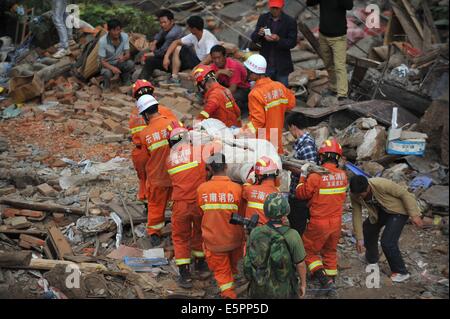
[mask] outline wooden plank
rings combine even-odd
[[[49,227],[48,232],[51,239],[51,241],[55,248],[57,253],[60,260],[63,260],[65,255],[73,255],[73,252],[71,246],[58,227],[53,225]]]
[[[428,2],[428,0],[422,0],[421,3],[425,19],[426,24],[428,25],[431,30],[433,39],[432,43],[441,43],[442,41],[440,35],[434,22],[434,21]]]
[[[39,211],[54,212],[65,213],[79,215],[84,215],[84,210],[80,208],[64,206],[59,205],[55,204],[45,203],[32,202],[20,200],[13,199],[5,197],[1,197],[0,200],[0,204],[8,205],[9,206],[19,208]]]
[[[408,40],[414,47],[418,49],[422,49],[423,45],[423,43],[422,39],[420,35],[416,29],[412,24],[411,18],[408,15],[398,4],[393,1],[390,1],[395,14],[400,23],[408,38]]]
[[[347,105],[338,105],[340,106],[324,107],[311,108],[305,107],[307,108],[301,107],[296,107],[291,111],[301,113],[306,116],[314,119],[321,118],[334,113],[340,111],[347,109]]]
[[[0,267],[22,266],[26,266],[30,263],[32,255],[33,254],[29,251],[17,251],[13,252],[0,252]]]
[[[9,236],[9,237],[18,238],[19,238],[20,235],[23,234],[40,237],[45,237],[46,233],[46,232],[41,231],[37,230],[23,230],[9,229],[3,225],[1,226],[0,227],[0,233],[2,233]]]
[[[300,31],[305,37],[309,42],[318,55],[323,59],[322,53],[321,53],[319,41],[316,39],[314,35],[308,27],[303,22],[299,22],[298,25],[298,27]]]
[[[375,119],[381,124],[388,126],[391,126],[392,111],[395,106],[399,108],[397,121],[400,127],[409,124],[413,124],[418,122],[419,118],[407,110],[401,107],[396,103],[391,101],[385,100],[375,100],[375,102],[371,101],[366,101],[361,103],[350,105],[348,108],[348,110],[356,113],[361,116],[367,117],[371,117]]]
[[[70,261],[56,260],[50,260],[42,259],[36,258],[38,259],[32,259],[29,264],[26,268],[30,269],[45,270],[50,270],[59,265],[75,265],[79,267],[80,271],[94,272],[99,271],[107,271],[107,269],[104,265],[95,263],[75,263]]]
[[[414,24],[420,36],[424,39],[424,34],[422,26],[416,17],[416,13],[414,8],[410,5],[409,0],[408,1],[404,0],[402,0],[403,5],[408,13]]]
[[[360,67],[367,68],[378,68],[383,63],[372,59],[366,58],[360,58],[347,54],[347,64]]]

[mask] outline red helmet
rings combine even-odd
[[[152,83],[146,80],[137,80],[132,86],[132,95],[135,99],[136,97],[136,93],[140,90],[144,88],[148,88],[149,90],[148,94],[152,95],[155,88],[152,84]]]
[[[255,167],[255,174],[260,176],[265,175],[277,175],[279,171],[278,165],[277,165],[275,161],[270,158],[266,156],[263,156],[256,162]]]
[[[337,140],[333,138],[325,141],[324,141],[318,152],[320,156],[321,155],[327,153],[334,153],[340,156],[341,158],[343,155],[343,151],[341,146],[337,141]]]
[[[193,72],[193,76],[197,84],[201,84],[207,77],[210,73],[214,73],[215,72],[213,68],[211,66],[207,65],[200,65],[194,69]]]
[[[169,140],[178,140],[182,134],[183,134],[189,131],[185,128],[182,123],[178,121],[175,121],[170,124],[167,129],[169,132]]]

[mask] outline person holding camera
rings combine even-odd
[[[256,163],[254,168],[256,180],[254,184],[246,183],[243,189],[243,198],[245,201],[244,208],[245,206],[245,217],[249,219],[256,213],[259,217],[258,225],[263,225],[267,223],[269,219],[265,216],[263,208],[266,198],[271,194],[279,191],[276,185],[276,179],[279,173],[279,169],[274,160],[266,156],[262,156]]]
[[[284,195],[280,193],[271,193],[264,202],[264,212],[265,216],[268,220],[267,224],[256,228],[251,232],[248,240],[246,256],[244,258],[244,275],[249,281],[249,297],[257,299],[283,299],[304,298],[306,291],[306,270],[305,259],[306,255],[302,240],[297,231],[285,225],[288,225],[287,216],[290,212],[290,207],[288,201]],[[300,287],[298,282],[297,273],[300,278]]]
[[[305,247],[307,253],[306,262],[311,273],[319,282],[323,289],[328,289],[329,293],[333,294],[335,290],[334,282],[333,278],[337,277],[337,245],[340,239],[343,208],[346,198],[346,193],[348,185],[347,177],[345,172],[339,168],[339,161],[343,154],[342,146],[334,139],[324,141],[319,150],[319,158],[322,165],[329,173],[324,174],[310,173],[310,163],[306,164],[302,166],[300,180],[296,190],[296,195],[299,200],[308,200],[308,204],[310,211],[310,221],[303,236]]]
[[[204,250],[208,266],[213,273],[221,292],[222,297],[228,299],[237,299],[237,295],[234,289],[234,277],[238,272],[238,262],[242,257],[243,253],[244,233],[244,228],[239,225],[234,225],[229,222],[233,214],[238,213],[242,216],[242,187],[238,184],[233,182],[226,174],[227,167],[225,155],[221,153],[217,153],[208,158],[206,165],[208,172],[213,175],[210,180],[200,185],[197,190],[198,200],[198,204],[201,210],[203,216],[202,223],[202,235],[204,243]]]

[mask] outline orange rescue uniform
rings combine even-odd
[[[346,199],[346,194],[348,183],[346,173],[342,170],[337,168],[335,164],[326,163],[322,166],[329,170],[330,174],[320,175],[316,173],[311,174],[307,179],[302,176],[296,190],[296,196],[301,200],[309,200],[308,204],[310,212],[310,221],[303,236],[303,240],[307,256],[305,260],[311,274],[323,268],[329,276],[337,276],[337,246],[341,232],[341,223],[344,203]]]
[[[240,109],[236,103],[234,97],[229,89],[224,87],[217,82],[212,84],[211,88],[206,92],[204,99],[205,106],[203,111],[199,114],[198,119],[202,120],[206,119],[213,118],[217,119],[221,121],[228,127],[237,126],[235,127],[240,127],[241,125],[240,117],[241,113]]]
[[[284,126],[285,112],[294,108],[296,104],[296,96],[280,82],[273,81],[268,77],[256,80],[256,84],[249,94],[249,122],[246,127],[259,138],[263,138],[273,143],[277,141],[278,145],[273,144],[278,147],[278,153],[283,155],[282,134]],[[273,140],[271,138],[271,129],[276,129]],[[261,131],[262,127],[266,129]],[[265,136],[258,136],[262,134]]]
[[[146,190],[146,182],[147,178],[145,170],[145,167],[148,160],[148,154],[147,150],[143,147],[141,142],[139,133],[147,126],[144,119],[138,112],[137,108],[133,108],[130,117],[129,122],[129,126],[132,142],[135,146],[131,154],[132,161],[138,177],[139,181],[139,188],[137,196],[139,200],[145,200],[147,197]],[[159,113],[163,115],[172,120],[177,121],[176,117],[171,110],[166,107],[159,105]]]
[[[172,147],[166,166],[172,182],[173,187],[172,198],[174,202],[172,210],[172,240],[174,244],[176,266],[191,264],[191,256],[199,258],[205,257],[202,246],[202,241],[201,226],[202,216],[197,201],[197,189],[202,183],[206,182],[206,171],[205,164],[201,159],[201,153],[194,154],[195,148],[188,142],[181,141]]]
[[[275,180],[269,179],[265,179],[260,185],[244,184],[243,193],[243,198],[246,202],[245,209],[245,218],[251,218],[255,213],[259,215],[259,225],[265,225],[269,220],[264,213],[264,203],[266,199],[270,194],[279,192],[279,190],[276,186]]]
[[[140,138],[143,146],[147,151],[149,156],[145,169],[147,178],[146,184],[148,200],[148,217],[147,232],[150,236],[154,234],[159,235],[161,230],[165,224],[164,214],[167,203],[170,198],[172,190],[170,178],[165,165],[167,159],[170,153],[170,149],[168,140],[169,136],[168,127],[173,121],[160,114],[156,114],[151,119],[147,127],[142,130],[140,134]]]
[[[211,180],[202,184],[197,190],[198,196],[198,203],[203,213],[202,226],[202,234],[204,242],[204,248],[208,265],[213,272],[221,292],[221,296],[225,298],[237,298],[234,288],[234,282],[233,275],[238,273],[237,265],[240,258],[242,258],[243,252],[244,230],[242,226],[229,224],[232,213],[240,213],[242,194],[242,189],[240,185],[233,182],[226,176],[213,176]]]

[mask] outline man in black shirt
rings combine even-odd
[[[320,25],[319,29],[320,33],[319,39],[321,51],[326,68],[329,74],[331,95],[336,96],[339,101],[346,100],[348,93],[348,82],[346,66],[347,38],[347,28],[346,11],[353,9],[353,0],[307,0],[307,5],[310,6],[320,5]]]
[[[260,54],[267,60],[267,74],[271,79],[283,83],[287,88],[289,74],[294,71],[291,54],[290,50],[297,45],[297,37],[298,33],[295,19],[283,12],[284,0],[269,0],[268,4],[270,12],[264,14],[259,17],[255,30],[251,36],[253,42],[261,44],[261,49]]]

